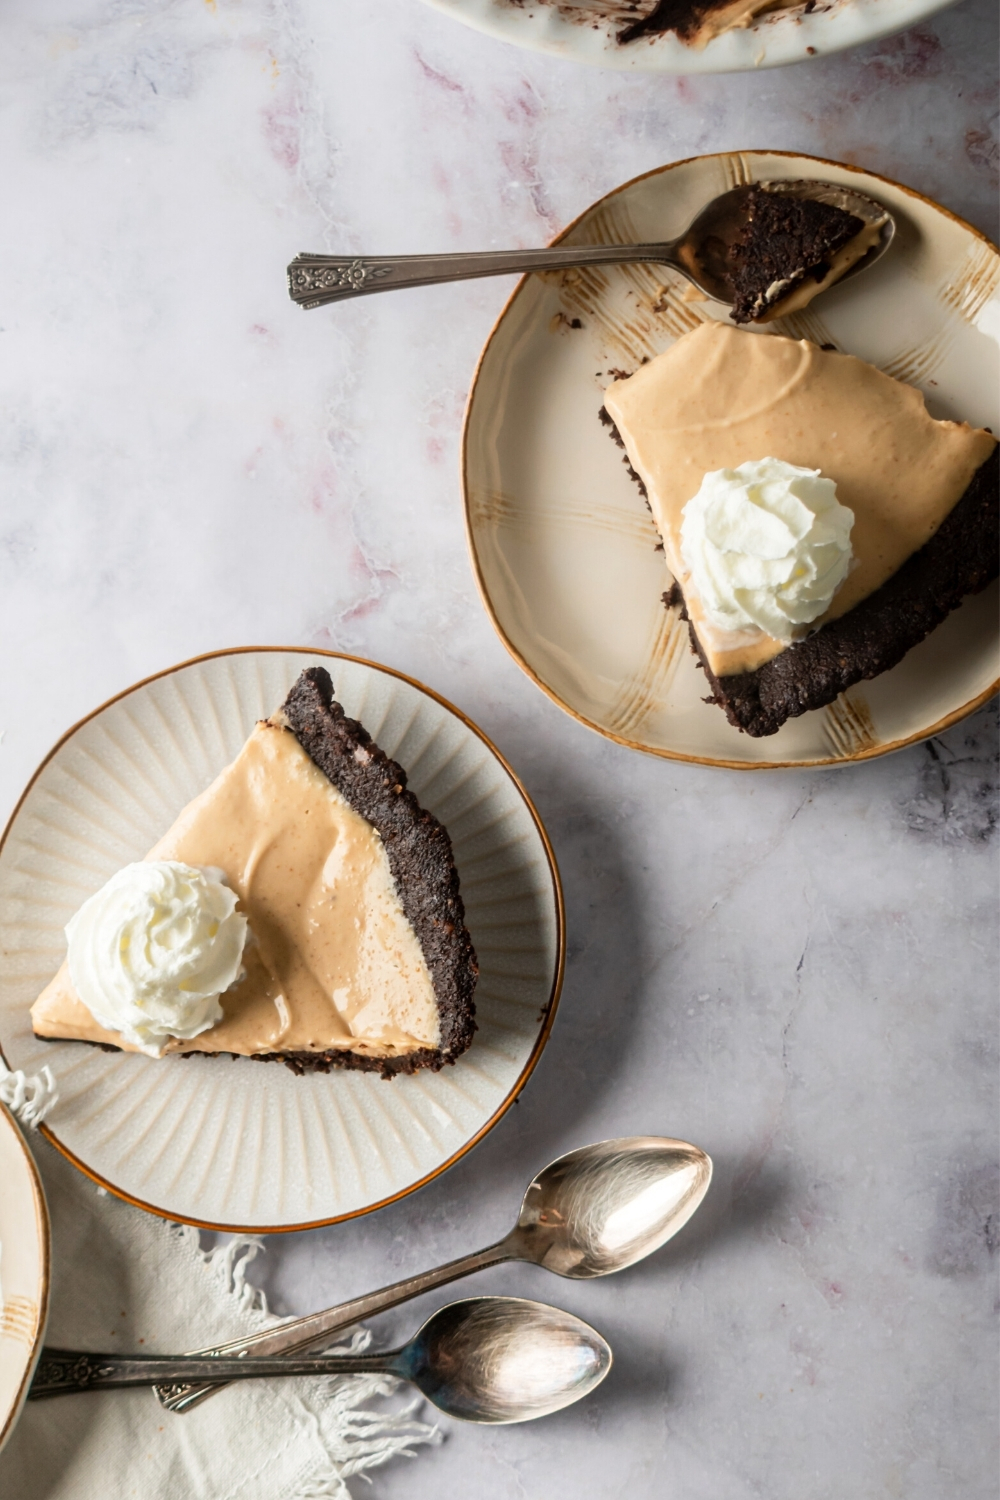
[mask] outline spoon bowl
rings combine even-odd
[[[877,231],[877,238],[864,254],[836,279],[840,283],[870,267],[889,250],[895,233],[895,221],[884,207],[866,195],[840,185],[809,179],[799,179],[738,186],[715,198],[701,211],[684,234],[670,244],[673,261],[697,287],[713,300],[731,305],[733,297],[728,268],[730,250],[739,238],[746,223],[751,192],[758,187],[785,197],[818,201],[850,213]]]
[[[586,1279],[616,1273],[652,1253],[676,1233],[696,1211],[711,1184],[712,1160],[701,1149],[684,1141],[659,1137],[627,1137],[596,1143],[564,1155],[540,1172],[526,1190],[518,1222],[508,1239],[516,1243],[518,1256],[571,1279]]]
[[[396,1372],[413,1383],[442,1411],[461,1420],[495,1424],[523,1422],[560,1410],[587,1395],[605,1378],[612,1364],[612,1351],[602,1336],[578,1317],[544,1304],[517,1298],[483,1297],[454,1302],[435,1313],[397,1357]]]

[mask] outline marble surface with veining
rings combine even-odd
[[[570,934],[566,984],[552,1040],[519,1103],[471,1155],[419,1194],[355,1223],[271,1240],[257,1267],[278,1312],[308,1311],[483,1244],[506,1229],[532,1172],[562,1150],[608,1135],[643,1132],[686,1136],[713,1154],[716,1180],[699,1216],[659,1255],[616,1279],[572,1284],[525,1266],[493,1271],[468,1286],[550,1299],[594,1322],[615,1346],[614,1372],[587,1403],[532,1426],[485,1430],[444,1423],[445,1443],[375,1473],[374,1498],[623,1497],[629,1500],[987,1499],[996,1493],[997,1009],[997,717],[993,706],[929,743],[853,769],[749,775],[670,764],[611,745],[562,714],[519,672],[485,619],[468,565],[456,472],[461,413],[478,351],[512,284],[505,280],[413,291],[303,315],[286,300],[283,266],[297,250],[410,251],[538,244],[609,187],[668,160],[724,148],[773,146],[847,160],[907,182],[993,235],[997,181],[996,6],[969,0],[901,36],[786,71],[699,79],[617,75],[511,49],[410,0],[9,0],[3,7],[0,262],[0,799],[6,814],[41,756],[72,721],[136,679],[199,652],[235,644],[309,643],[368,655],[421,678],[477,719],[523,777],[551,833],[564,878]],[[381,1319],[379,1337],[406,1334],[436,1299]]]

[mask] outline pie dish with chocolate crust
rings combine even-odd
[[[775,5],[767,0],[515,0],[424,0],[427,4],[457,20],[506,42],[604,68],[671,74],[756,70],[833,53],[912,26],[943,7],[947,0],[808,0],[795,5]]]

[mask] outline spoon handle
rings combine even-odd
[[[671,242],[633,245],[559,246],[550,248],[386,257],[363,257],[299,254],[288,267],[288,286],[291,299],[306,309],[386,290],[483,277],[584,266],[637,262],[674,263]]]
[[[220,1355],[243,1355],[247,1350],[259,1355],[294,1354],[331,1342],[334,1334],[360,1321],[455,1280],[501,1262],[519,1258],[516,1244],[511,1237],[484,1249],[366,1295],[234,1341],[194,1352],[205,1357],[209,1371],[185,1382],[175,1381],[156,1387],[156,1394],[162,1405],[176,1412],[186,1412],[221,1388],[218,1361]]]
[[[297,1375],[335,1375],[380,1372],[394,1373],[398,1351],[373,1354],[277,1358],[273,1357],[121,1356],[44,1347],[28,1393],[29,1400],[84,1391],[155,1385],[159,1382],[178,1382],[181,1389],[188,1389],[191,1381],[218,1376],[228,1381],[252,1378]]]

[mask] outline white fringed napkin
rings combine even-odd
[[[0,1459],[0,1494],[7,1500],[192,1500],[350,1500],[345,1480],[437,1438],[436,1429],[413,1419],[412,1408],[371,1410],[369,1401],[393,1393],[398,1383],[384,1376],[239,1383],[181,1417],[163,1410],[149,1389],[66,1396],[28,1404]],[[259,1247],[254,1237],[239,1237],[205,1254],[196,1230],[157,1219],[97,1188],[36,1134],[30,1141],[44,1182],[53,1229],[53,1276],[47,1344],[67,1348],[172,1353],[233,1338],[272,1323],[260,1294],[245,1279],[246,1266]],[[40,1105],[39,1081],[8,1074],[0,1081],[10,1099],[20,1089],[20,1118],[33,1109],[35,1121],[54,1101]],[[355,1334],[352,1347],[365,1347],[369,1334]]]

